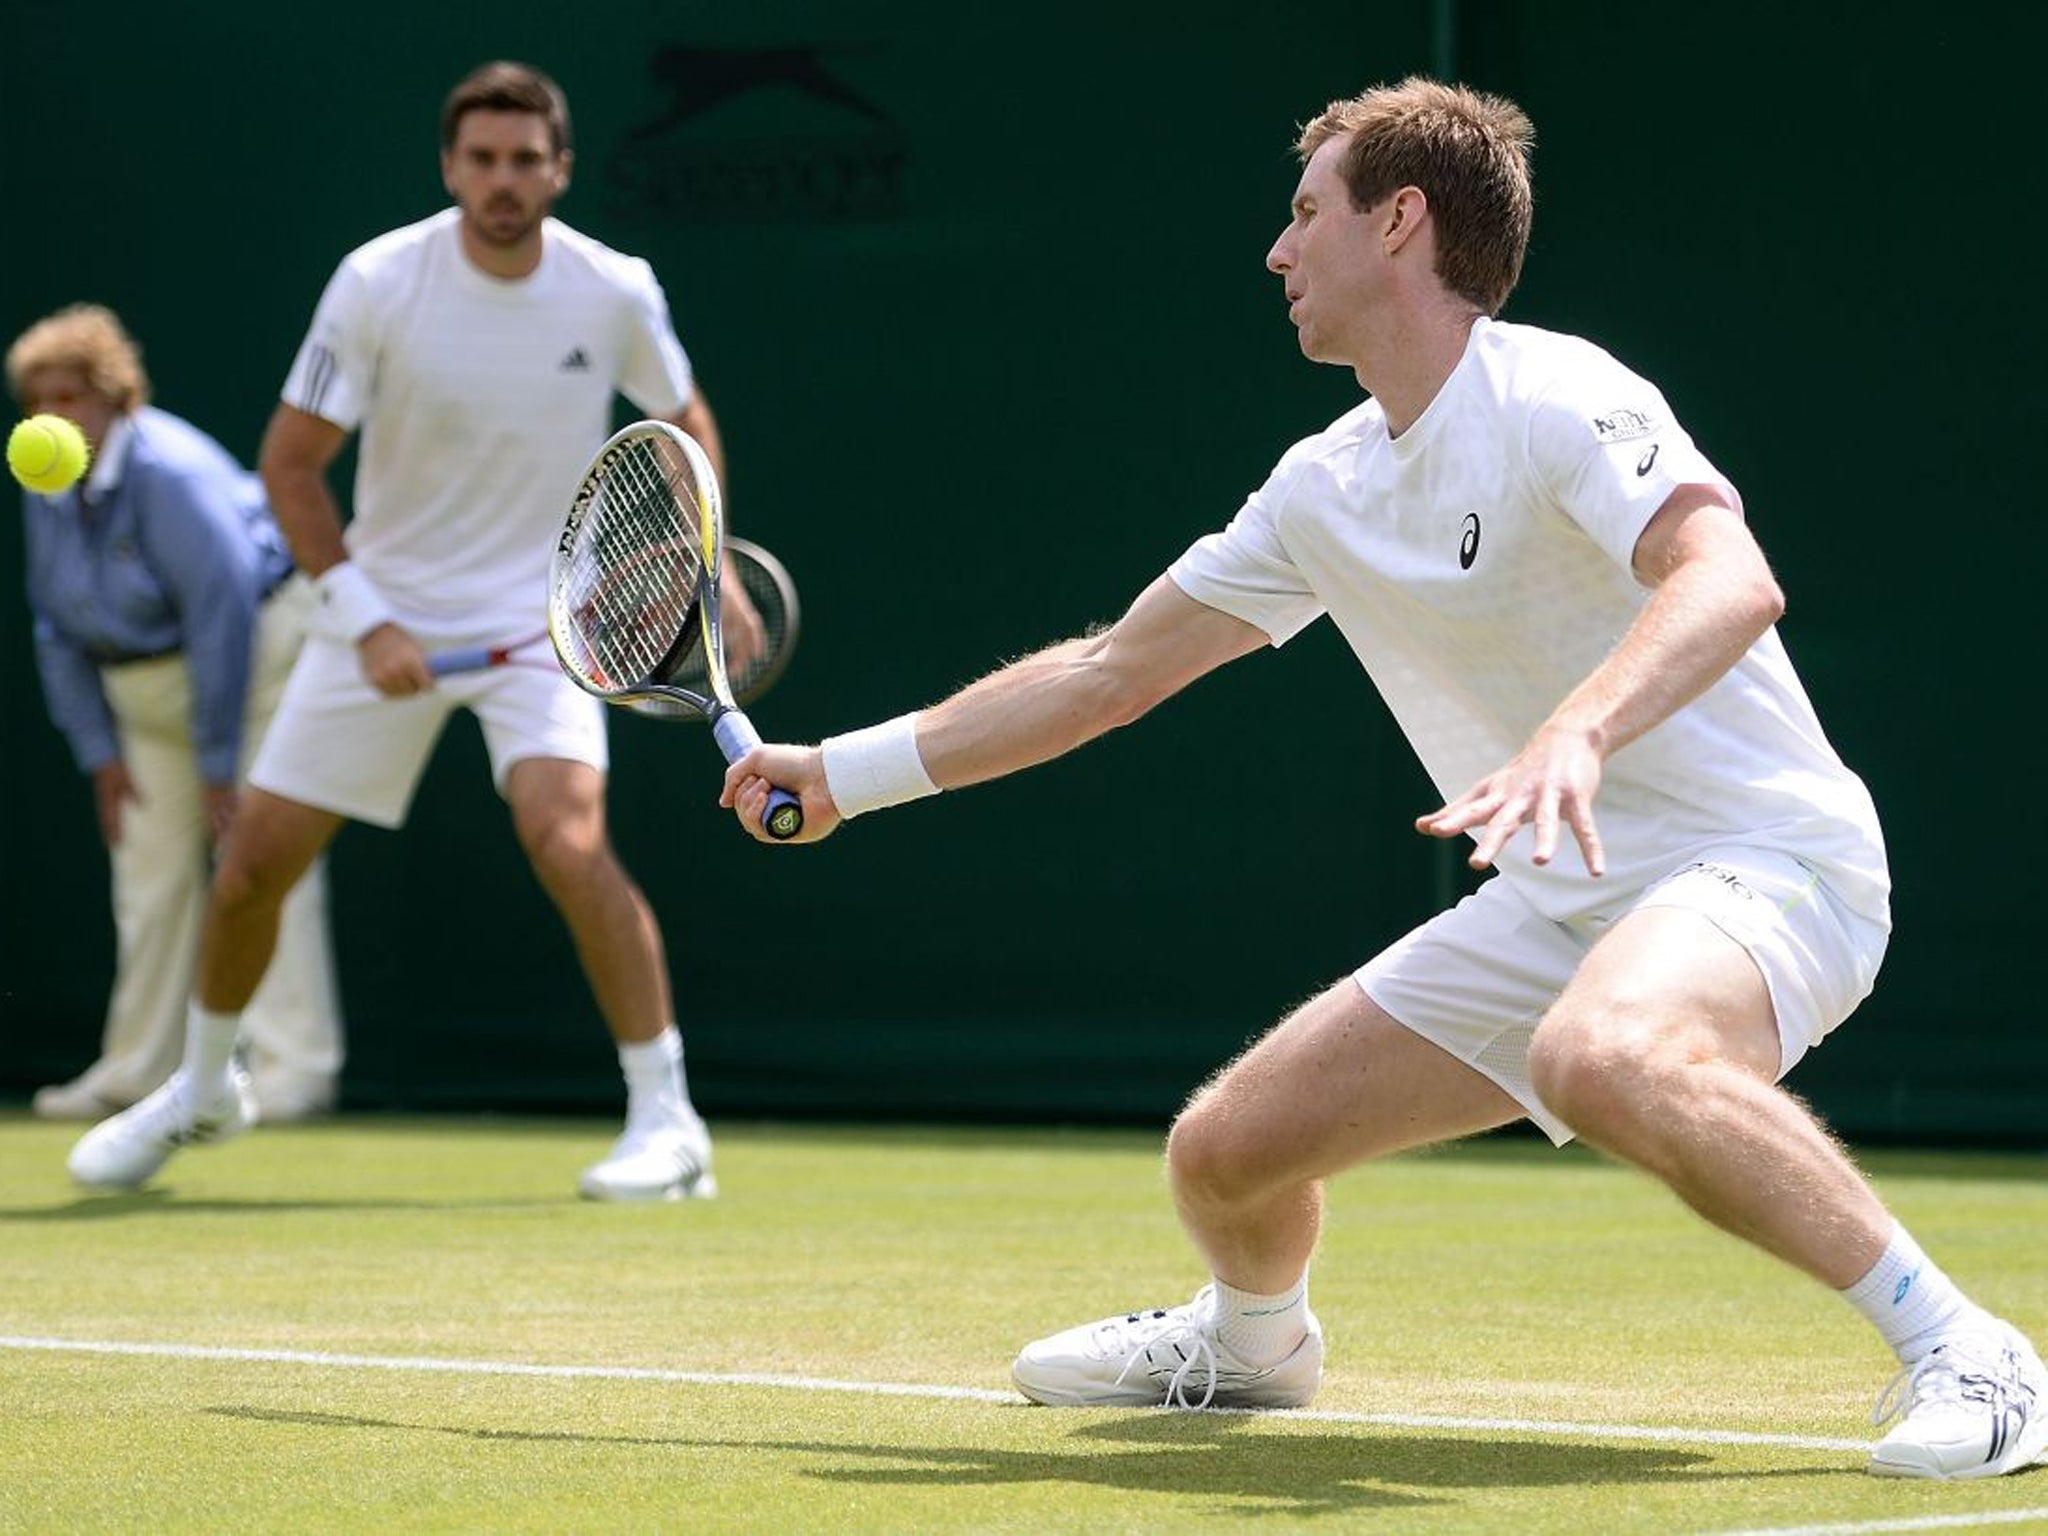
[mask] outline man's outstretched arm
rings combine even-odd
[[[1003,776],[1058,756],[1137,718],[1202,675],[1267,643],[1262,630],[1191,598],[1164,575],[1150,585],[1116,624],[1100,632],[1067,640],[1010,663],[930,708],[811,747],[768,745],[752,751],[728,769],[720,804],[735,810],[743,827],[762,841],[761,816],[771,782],[801,797],[805,816],[804,842],[828,835],[843,818],[919,796]]]

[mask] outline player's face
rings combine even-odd
[[[476,110],[462,115],[453,147],[441,157],[445,186],[461,210],[466,230],[484,245],[502,248],[519,246],[533,237],[568,183],[570,155],[554,152],[546,119],[537,113]]]
[[[1305,167],[1292,202],[1292,219],[1268,252],[1266,266],[1281,277],[1302,352],[1311,360],[1344,364],[1358,362],[1357,334],[1377,302],[1379,254],[1371,212],[1356,209],[1337,168],[1351,136],[1340,135],[1320,144]]]
[[[30,372],[23,381],[22,404],[26,415],[49,413],[68,418],[80,428],[95,452],[99,449],[116,413],[111,402],[92,386],[84,370],[76,366],[45,366]]]

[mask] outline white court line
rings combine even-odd
[[[2036,1521],[2048,1521],[2048,1507],[2030,1509],[1915,1517],[1850,1523],[1764,1528],[1717,1533],[1717,1536],[1862,1536],[1866,1533],[1880,1533],[1948,1529],[1962,1529]]]
[[[338,1368],[560,1378],[618,1379],[714,1386],[752,1386],[804,1391],[1019,1404],[1016,1392],[953,1386],[849,1381],[793,1375],[697,1372],[640,1367],[559,1365],[421,1357],[400,1357],[108,1341],[83,1341],[0,1335],[0,1349],[311,1365]],[[1771,1446],[1808,1451],[1866,1453],[1870,1442],[1863,1440],[1691,1428],[1517,1419],[1361,1413],[1291,1409],[1263,1413],[1277,1419],[1404,1428],[1498,1432],[1682,1444]],[[1221,1409],[1205,1411],[1236,1415],[1257,1410]]]

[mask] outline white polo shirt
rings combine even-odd
[[[457,210],[450,209],[363,245],[345,259],[329,283],[283,390],[285,403],[361,434],[348,543],[351,557],[406,624],[435,639],[509,640],[543,628],[548,562],[581,471],[610,428],[612,395],[622,392],[645,415],[673,415],[693,396],[692,374],[652,269],[552,219],[545,221],[542,263],[528,278],[506,282],[478,271],[461,252]]]
[[[1659,391],[1588,341],[1534,328],[1479,319],[1457,367],[1419,420],[1391,439],[1381,406],[1370,400],[1291,449],[1224,531],[1197,541],[1169,572],[1188,595],[1263,629],[1277,646],[1327,611],[1363,663],[1446,801],[1509,762],[1548,715],[1612,650],[1651,595],[1632,574],[1633,547],[1650,518],[1679,485],[1704,482],[1734,491],[1675,421]],[[1773,628],[1703,695],[1609,757],[1595,807],[1609,873],[1590,879],[1567,828],[1551,866],[1532,865],[1533,831],[1524,827],[1496,861],[1545,915],[1559,921],[1608,913],[1697,852],[1738,842],[1787,851],[1816,869],[1855,912],[1886,922],[1890,879],[1871,797],[1832,749]]]

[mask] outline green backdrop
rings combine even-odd
[[[9,36],[36,38],[38,71],[9,71],[0,331],[80,297],[112,303],[144,341],[160,399],[250,457],[321,285],[346,249],[440,206],[434,119],[445,89],[484,57],[529,58],[562,80],[577,115],[579,166],[563,217],[654,262],[729,442],[735,521],[786,558],[804,591],[806,638],[791,676],[755,714],[770,734],[812,738],[924,703],[1004,658],[1110,617],[1194,537],[1224,521],[1283,449],[1356,398],[1349,374],[1302,363],[1262,255],[1286,214],[1294,125],[1331,97],[1443,62],[1527,105],[1539,128],[1536,240],[1509,318],[1585,332],[1661,383],[1698,440],[1735,477],[1792,597],[1784,633],[1839,748],[1873,785],[1893,848],[1899,932],[1876,997],[1794,1080],[1852,1135],[2041,1141],[2048,1131],[2048,1065],[2031,966],[2037,832],[2022,742],[2038,640],[2015,589],[2043,553],[2030,419],[2039,403],[2029,63],[2048,28],[2003,7],[1714,7],[1711,22],[1591,5],[1272,3],[1226,18],[1167,3],[978,7],[910,0],[495,6],[489,18],[368,0],[329,23],[240,2],[175,12],[114,3],[85,30],[62,5],[16,0]],[[668,930],[697,1094],[711,1113],[1157,1119],[1246,1037],[1434,909],[1459,877],[1407,827],[1431,791],[1328,625],[1201,684],[1131,731],[1039,772],[867,821],[804,854],[757,849],[715,810],[720,761],[702,730],[623,719],[614,729],[616,837]],[[525,871],[466,717],[448,735],[404,834],[349,829],[334,856],[354,1105],[610,1106],[617,1072],[562,932]],[[89,797],[43,717],[11,534],[0,558],[0,701],[12,726],[0,770],[0,1094],[70,1074],[92,1057],[112,947]]]

